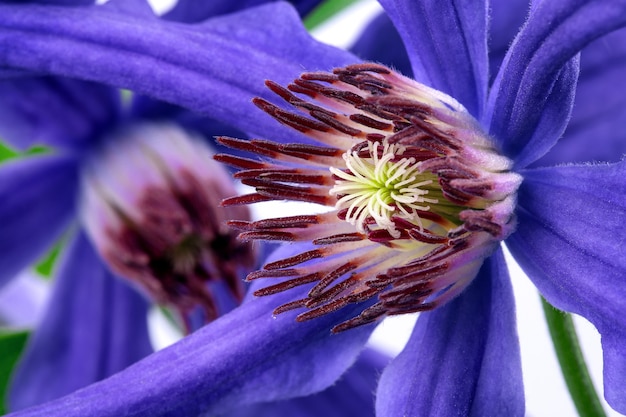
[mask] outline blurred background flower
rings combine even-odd
[[[243,296],[242,278],[255,261],[251,246],[238,243],[225,224],[226,217],[248,217],[246,211],[230,212],[218,207],[220,200],[235,193],[233,184],[219,164],[214,162],[208,144],[214,134],[232,130],[208,118],[162,102],[100,84],[46,75],[44,70],[35,75],[21,75],[0,80],[0,133],[10,148],[4,148],[12,157],[0,166],[0,193],[4,202],[0,212],[3,225],[0,240],[0,286],[5,284],[3,309],[5,322],[12,326],[35,325],[35,313],[42,309],[42,300],[33,305],[29,288],[37,284],[36,272],[27,272],[27,267],[43,257],[48,270],[54,261],[54,289],[38,329],[34,332],[12,380],[10,402],[12,410],[53,399],[115,373],[153,351],[147,328],[148,298],[172,309],[172,316],[188,333],[238,305]],[[194,22],[242,9],[264,1],[208,2],[181,1],[164,19]],[[147,20],[158,20],[147,3],[111,2],[97,8],[113,16],[138,16]],[[54,12],[48,14],[44,6],[41,21],[54,22]],[[316,2],[302,2],[300,9],[306,13]],[[77,1],[65,6],[87,5],[91,2]]]

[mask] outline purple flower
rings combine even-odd
[[[507,51],[498,72],[490,83],[487,49],[487,6],[389,0],[382,2],[406,46],[416,80],[459,101],[493,142],[494,148],[513,163],[507,170],[523,177],[514,206],[517,228],[505,237],[508,247],[546,298],[557,307],[583,315],[595,325],[603,336],[605,397],[616,410],[626,411],[624,343],[624,257],[620,244],[625,217],[623,163],[537,166],[565,131],[571,113],[578,74],[578,52],[595,39],[626,24],[626,9],[620,1],[551,1],[532,5],[528,20]],[[60,10],[31,8],[28,15],[20,15],[18,6],[0,6],[0,13],[6,16],[0,37],[3,46],[19,38],[22,50],[0,55],[7,77],[26,71],[40,71],[113,84],[185,106],[256,135],[282,143],[312,143],[291,129],[282,129],[247,100],[256,96],[277,104],[278,100],[262,88],[264,78],[285,86],[304,72],[329,71],[359,62],[353,55],[311,41],[297,22],[297,15],[285,5],[275,4],[195,26],[173,25],[160,32],[165,24],[143,20],[137,36],[126,30],[137,17],[116,21],[106,13],[83,9]],[[355,304],[303,323],[296,322],[294,311],[272,317],[274,308],[306,296],[308,288],[298,287],[266,297],[248,299],[242,306],[171,347],[152,355],[106,380],[48,404],[25,411],[21,415],[175,415],[220,414],[241,405],[314,393],[333,383],[355,359],[372,328],[368,324],[331,336],[330,328],[359,314],[377,299]],[[407,348],[384,370],[377,391],[377,415],[523,415],[523,393],[511,289],[501,251],[494,245],[494,253],[485,260],[472,281],[456,298],[420,316]],[[269,262],[276,262],[302,253],[302,246],[284,246]],[[45,24],[49,12],[56,17],[54,27]],[[326,117],[328,129],[341,127]],[[510,222],[503,218],[496,225],[505,226]],[[106,21],[105,32],[96,29]],[[281,149],[297,153],[293,146]]]
[[[283,281],[256,291],[254,295],[268,295],[315,282],[306,297],[280,306],[274,314],[304,307],[309,310],[296,317],[298,321],[309,320],[353,304],[376,298],[376,302],[354,317],[333,328],[335,333],[376,321],[385,316],[432,310],[446,303],[464,291],[495,247],[515,230],[516,192],[523,178],[512,170],[513,162],[497,152],[491,141],[461,105],[450,97],[407,78],[380,64],[366,63],[334,69],[332,73],[305,73],[286,88],[268,81],[268,87],[292,106],[310,116],[288,111],[257,98],[254,103],[282,123],[306,134],[325,146],[300,143],[282,144],[268,141],[219,138],[224,145],[263,156],[256,161],[223,153],[215,158],[242,169],[234,176],[255,189],[255,193],[223,200],[226,207],[272,200],[304,201],[335,208],[325,213],[264,219],[253,222],[232,219],[229,224],[242,230],[241,240],[304,241],[314,244],[295,255],[265,265],[261,270],[247,276],[249,280],[271,277],[289,277]],[[297,97],[293,92],[312,97],[309,101]]]
[[[46,154],[15,159],[0,166],[0,192],[7,202],[0,211],[3,222],[0,284],[4,284],[44,253],[61,236],[68,244],[61,257],[54,293],[40,328],[34,334],[13,381],[10,402],[15,410],[64,395],[116,372],[152,352],[146,325],[147,301],[114,275],[130,279],[155,301],[173,308],[189,332],[239,304],[244,293],[241,278],[254,262],[251,249],[238,243],[224,221],[233,214],[216,208],[221,199],[236,193],[226,173],[213,159],[208,147],[176,125],[209,136],[224,129],[216,122],[168,104],[136,95],[128,101],[118,90],[105,85],[61,77],[23,74],[0,81],[2,115],[0,121],[3,138],[21,150],[34,144],[50,146]],[[137,13],[158,23],[146,4],[138,4],[117,12],[115,4],[92,8],[119,18]],[[181,3],[169,18],[186,19],[190,13],[197,20],[218,11]],[[20,51],[13,42],[6,53]],[[47,15],[46,7],[32,6]],[[16,10],[28,10],[30,6],[20,6]]]

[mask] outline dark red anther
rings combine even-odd
[[[266,278],[270,277],[274,278],[291,277],[300,275],[296,269],[283,269],[281,270],[258,270],[251,273],[246,277],[246,281],[250,281],[261,278]]]
[[[299,131],[305,133],[311,130],[326,132],[329,130],[329,126],[327,125],[297,114],[295,113],[286,111],[260,98],[256,98],[252,101],[258,107],[267,113],[278,121]]]
[[[352,261],[350,261],[343,264],[326,274],[309,292],[308,296],[314,298],[320,294],[321,294],[323,290],[331,284],[331,283],[345,274],[356,269],[359,265]]]
[[[324,256],[324,252],[318,249],[307,251],[294,256],[283,259],[269,263],[264,266],[264,269],[271,270],[291,267],[308,261],[314,259],[320,258]]]
[[[360,241],[365,239],[365,235],[361,233],[344,233],[329,236],[328,237],[320,238],[313,240],[313,244],[318,245],[330,245],[339,243],[352,242]]]
[[[273,152],[267,152],[260,148],[254,145],[252,141],[248,140],[238,139],[222,136],[217,138],[218,143],[234,149],[240,150],[265,156],[270,157],[274,157],[276,154]]]
[[[368,127],[379,130],[384,131],[391,131],[393,127],[391,124],[371,118],[371,117],[361,114],[352,114],[349,118],[353,121]],[[383,135],[380,136],[384,137]]]
[[[258,193],[253,193],[244,195],[223,199],[220,206],[226,207],[238,205],[244,205],[256,203],[260,202],[271,201],[272,199],[271,197],[265,196]]]
[[[345,72],[352,72],[356,73],[361,72],[371,72],[381,74],[390,74],[391,70],[383,65],[375,63],[363,63],[347,65],[346,67],[334,69],[333,72],[335,74]]]
[[[303,285],[311,283],[319,280],[319,274],[313,273],[296,278],[292,279],[257,290],[254,293],[255,296],[262,296],[274,294],[285,291],[292,288]]]
[[[297,240],[297,236],[292,233],[285,232],[271,231],[251,231],[249,232],[244,232],[239,234],[239,238],[243,241],[259,240],[280,241],[293,241]]]
[[[286,228],[305,228],[315,224],[319,223],[319,215],[297,215],[299,216],[294,216],[275,218],[258,220],[251,225],[256,229],[263,229]]]
[[[326,112],[310,111],[311,116],[338,131],[345,134],[352,136],[358,136],[362,134],[361,130],[351,127],[343,123],[336,119],[336,115],[330,115]]]

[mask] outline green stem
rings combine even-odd
[[[565,381],[577,411],[581,417],[607,417],[592,382],[581,350],[571,315],[555,308],[541,296],[542,305],[550,333]]]

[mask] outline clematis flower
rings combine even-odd
[[[558,203],[560,219],[546,215],[536,201],[541,201],[549,211],[555,209],[554,202],[538,196],[553,195],[565,200],[566,189],[582,190],[581,178],[619,178],[622,166],[587,165],[552,168],[529,168],[549,150],[539,145],[551,133],[559,137],[564,131],[553,131],[559,118],[540,121],[548,126],[527,133],[528,143],[514,145],[506,140],[507,127],[497,126],[497,97],[476,106],[474,121],[467,117],[469,112],[451,97],[406,78],[379,64],[357,64],[327,72],[306,72],[286,87],[267,81],[266,86],[287,103],[281,107],[262,99],[253,100],[257,106],[281,123],[307,135],[319,144],[291,143],[220,138],[225,145],[263,157],[255,160],[221,154],[217,158],[242,170],[234,176],[257,189],[255,193],[225,200],[225,206],[283,199],[308,202],[334,207],[330,212],[246,222],[232,221],[231,225],[242,230],[240,237],[246,240],[308,241],[312,243],[248,276],[249,280],[281,276],[280,282],[255,291],[257,296],[267,296],[314,282],[304,297],[279,306],[273,313],[279,314],[295,309],[301,310],[295,320],[308,321],[350,305],[375,298],[375,302],[333,328],[334,333],[379,320],[388,315],[437,310],[463,293],[474,278],[508,279],[494,242],[508,239],[512,252],[542,290],[560,280],[571,279],[544,254],[563,244],[551,240],[536,223],[543,223],[561,240],[563,235],[570,244],[578,223],[568,217],[584,211],[582,196],[568,196],[569,212]],[[433,328],[437,312],[419,319],[413,340],[382,378],[377,410],[390,415],[447,409],[458,405],[409,401],[397,384],[406,385],[407,369],[425,357],[417,343],[425,347],[442,339],[435,334],[424,336],[423,322]],[[515,390],[500,389],[490,401],[491,414],[517,415]],[[624,326],[608,312],[600,322],[601,300],[595,299],[595,310],[587,314],[605,336]],[[619,410],[622,399],[620,388],[609,385],[615,378],[614,370],[605,371],[607,400]],[[550,88],[558,88],[560,83],[574,85],[576,61],[569,61]],[[555,288],[548,288],[547,295],[555,297],[555,303],[581,313],[564,292],[555,295]],[[623,360],[612,355],[617,346],[605,343],[605,361],[622,372]],[[475,105],[476,96],[467,93],[467,85],[452,84],[467,96],[468,104]],[[508,54],[493,89],[507,77]],[[492,378],[504,369],[513,374],[517,371],[509,363],[499,370],[493,370]],[[398,28],[409,20],[391,12]],[[499,346],[515,359],[516,353],[510,346]],[[624,147],[600,144],[599,149],[620,149]],[[456,309],[462,298],[441,310]],[[605,253],[593,253],[589,257],[602,260]],[[613,255],[621,266],[624,258],[614,251]],[[622,270],[616,268],[612,275],[619,280]],[[421,367],[415,373],[433,377]],[[572,183],[565,181],[567,175],[579,178]],[[458,379],[453,379],[452,389],[458,389]],[[446,320],[461,320],[455,313]],[[449,328],[444,318],[440,329]],[[558,116],[566,120],[570,114],[562,113]],[[418,378],[422,388],[428,380]],[[491,302],[502,304],[505,297]],[[622,304],[615,298],[613,308]],[[493,95],[503,94],[504,86]]]
[[[40,328],[33,336],[12,385],[11,404],[15,410],[63,395],[122,369],[152,351],[146,327],[147,302],[123,281],[131,280],[137,289],[159,303],[173,308],[189,332],[237,305],[243,296],[241,277],[254,261],[252,248],[238,243],[225,225],[224,211],[216,208],[222,198],[236,193],[231,182],[201,139],[191,137],[187,131],[199,131],[210,137],[217,123],[170,105],[134,95],[130,101],[108,86],[60,77],[36,75],[0,80],[2,114],[0,124],[3,137],[19,150],[35,144],[51,147],[47,154],[15,159],[0,166],[1,190],[5,204],[1,212],[3,220],[0,264],[3,270],[0,279],[2,285],[44,253],[61,235],[69,242],[62,255],[53,297]],[[182,2],[169,18],[183,20],[202,18],[218,11]],[[158,21],[145,3],[118,10],[115,2],[95,9],[104,9],[113,16],[140,13],[147,19]],[[11,293],[12,302],[3,304],[4,315],[17,323],[29,304]],[[45,211],[39,201],[48,201]],[[245,210],[235,216],[247,217]],[[17,50],[14,44],[6,52]]]
[[[267,277],[291,277],[281,282],[257,291],[255,295],[269,295],[312,282],[316,283],[305,298],[285,304],[275,310],[276,314],[302,307],[310,310],[297,316],[299,322],[338,310],[347,305],[377,298],[377,302],[365,309],[357,316],[333,328],[337,332],[376,321],[385,316],[432,310],[455,298],[472,282],[483,262],[515,229],[516,192],[523,178],[512,170],[513,162],[500,154],[464,108],[450,97],[400,75],[383,65],[366,63],[336,69],[331,73],[305,73],[286,88],[267,81],[268,87],[291,105],[309,113],[310,117],[287,111],[261,99],[255,99],[255,104],[282,123],[305,133],[326,146],[219,138],[224,145],[264,156],[265,160],[254,161],[225,154],[217,155],[217,159],[242,169],[234,176],[256,189],[255,193],[227,199],[222,203],[227,207],[271,200],[285,199],[326,205],[335,208],[327,213],[266,219],[253,222],[233,220],[228,224],[243,230],[240,240],[310,241],[316,248],[265,265],[264,269],[248,276],[249,280]],[[291,91],[310,96],[314,100],[304,101]]]
[[[618,1],[554,1],[534,4],[491,83],[487,56],[487,6],[385,0],[381,3],[392,19],[410,56],[414,81],[361,62],[354,56],[316,43],[304,35],[295,13],[283,4],[269,5],[232,18],[232,26],[172,27],[167,36],[150,37],[150,48],[109,20],[108,49],[101,48],[97,31],[82,27],[78,39],[72,24],[79,16],[94,24],[109,16],[84,10],[65,11],[68,20],[51,30],[41,20],[40,8],[17,20],[17,6],[0,6],[14,32],[29,32],[21,41],[34,51],[29,57],[8,54],[1,57],[7,75],[44,69],[68,76],[122,86],[212,115],[216,118],[270,141],[228,143],[266,156],[309,166],[303,151],[314,151],[312,159],[342,164],[332,174],[372,175],[381,160],[400,163],[397,172],[430,154],[455,152],[462,165],[443,165],[456,175],[470,166],[467,178],[451,178],[449,184],[439,184],[443,170],[412,186],[424,201],[406,202],[406,216],[395,222],[386,206],[396,206],[381,197],[376,213],[382,223],[357,215],[332,221],[352,231],[376,257],[364,261],[373,278],[385,271],[378,264],[399,260],[414,268],[407,256],[388,250],[397,239],[440,245],[442,238],[455,239],[460,231],[468,235],[467,247],[440,250],[446,258],[430,258],[447,275],[433,287],[419,268],[386,273],[392,286],[398,276],[426,279],[422,288],[435,292],[401,292],[388,310],[377,296],[339,299],[347,305],[336,311],[330,308],[308,321],[295,322],[296,312],[272,313],[277,306],[316,307],[323,286],[309,295],[310,285],[284,288],[272,295],[247,299],[243,305],[164,351],[158,352],[108,379],[20,415],[180,415],[219,414],[235,407],[317,392],[331,384],[353,362],[373,326],[366,324],[371,315],[352,323],[361,325],[331,335],[330,330],[378,304],[384,312],[375,318],[417,305],[422,313],[405,350],[384,370],[377,391],[377,415],[524,415],[514,302],[500,245],[502,239],[542,293],[555,306],[587,317],[603,335],[605,398],[618,411],[626,410],[623,320],[625,260],[619,245],[625,211],[622,161],[610,164],[532,165],[549,152],[568,126],[578,74],[578,52],[591,41],[626,24],[625,5]],[[283,246],[268,262],[267,277],[314,250],[299,244]],[[411,148],[392,134],[413,128],[431,129],[428,153]],[[260,180],[248,173],[260,189],[250,200],[278,197],[277,186],[262,187],[279,178],[273,172]],[[298,130],[315,134],[313,140],[290,128],[283,128],[241,97],[246,91],[265,111]],[[301,171],[282,178],[286,184],[280,191],[292,198],[299,192],[292,183],[305,176]],[[276,223],[238,224],[262,238]],[[284,87],[304,71],[310,82],[296,92]],[[306,265],[314,278],[316,265],[329,266],[329,260],[312,257]],[[267,169],[271,161],[250,160],[246,169]],[[346,195],[346,187],[319,197],[321,202]],[[364,75],[365,87],[335,79]],[[361,162],[366,171],[350,170],[345,161]],[[483,188],[454,179],[487,180]],[[396,104],[402,116],[376,106]],[[412,216],[435,207],[433,218]],[[209,60],[205,50],[209,44],[219,59]],[[325,276],[340,279],[347,271],[340,269]],[[277,96],[261,89],[265,78]],[[459,191],[480,193],[479,198],[454,194]],[[217,33],[229,33],[228,42],[219,43]],[[355,242],[342,241],[338,255]],[[83,65],[68,46],[80,49]],[[112,65],[109,57],[117,56],[124,66]],[[423,119],[405,117],[413,108]],[[351,113],[376,111],[350,120]],[[361,134],[364,147],[351,148]],[[144,35],[156,27],[144,23]],[[36,40],[46,34],[46,48]],[[338,243],[335,239],[318,240],[317,243]],[[294,111],[283,99],[305,111]],[[355,266],[357,278],[368,278]],[[458,200],[440,207],[451,196]],[[331,68],[346,68],[329,75]]]
[[[54,154],[11,161],[1,166],[8,190],[21,201],[19,187],[44,176],[55,180],[43,184],[73,194],[79,205],[75,211],[81,221],[73,221],[70,243],[59,270],[59,281],[48,312],[15,377],[13,398],[17,407],[36,401],[38,396],[58,395],[59,391],[47,388],[56,373],[64,382],[61,389],[70,391],[116,371],[150,352],[146,323],[146,304],[140,296],[112,275],[128,280],[157,303],[171,307],[189,332],[214,319],[240,302],[243,296],[241,277],[255,262],[252,247],[236,242],[234,234],[225,227],[225,216],[249,217],[246,211],[226,212],[218,209],[219,200],[236,192],[225,171],[211,159],[212,153],[205,143],[171,124],[142,122],[137,119],[112,125],[110,130],[94,130],[90,145],[79,151],[61,149]],[[87,347],[84,336],[96,322],[106,328],[117,314],[121,326],[111,329],[110,340],[95,340],[102,345],[112,344],[112,356],[102,358]],[[78,372],[91,362],[97,368],[107,364],[113,369]],[[64,182],[67,171],[79,176],[79,181]],[[69,328],[60,335],[56,331],[69,324]],[[82,361],[75,360],[79,352],[84,352]],[[103,102],[104,106],[114,108],[113,103]],[[19,211],[9,215],[20,218]],[[47,225],[38,223],[42,230]]]

